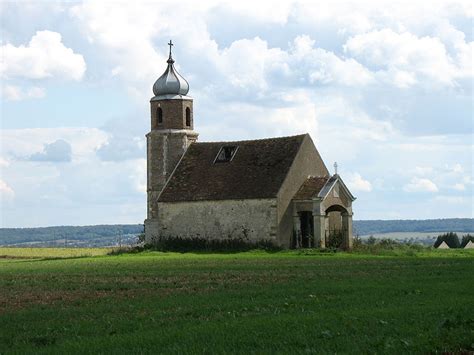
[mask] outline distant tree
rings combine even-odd
[[[444,232],[455,231],[468,233],[474,231],[474,219],[470,218],[444,219],[420,220],[370,220],[354,221],[354,229],[358,234],[363,236],[366,235],[383,233],[398,232]]]
[[[444,234],[438,236],[438,237],[434,245],[435,248],[439,247],[439,246],[443,241],[451,248],[460,248],[461,246],[458,235],[453,232],[449,232]]]
[[[451,248],[460,248],[460,243],[459,238],[457,234],[452,232],[447,232],[449,233],[446,233],[445,241],[447,245]]]
[[[470,241],[474,243],[474,236],[469,234],[465,234],[467,235],[463,235],[462,238],[461,246],[459,247],[464,248],[466,246],[469,241]]]
[[[392,239],[386,238],[384,238],[379,241],[379,245],[380,245],[386,248],[388,247],[392,248],[393,247],[398,246],[401,244],[397,241]]]
[[[376,244],[377,239],[372,235],[367,239],[367,243],[368,245],[372,245]]]
[[[434,244],[433,245],[434,248],[438,248],[442,243],[444,240],[442,235],[441,235],[439,236],[438,236]]]
[[[358,236],[360,235],[355,235],[353,238],[353,248],[358,248],[363,244],[362,239]]]

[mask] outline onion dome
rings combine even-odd
[[[170,46],[169,57],[167,61],[168,66],[164,73],[157,79],[153,86],[153,92],[155,96],[168,95],[186,95],[189,90],[189,85],[187,81],[178,73],[174,67],[174,61],[172,57],[171,48],[174,45],[171,41],[167,44]]]

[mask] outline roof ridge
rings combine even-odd
[[[306,133],[302,134],[294,135],[290,136],[270,137],[266,138],[254,139],[241,140],[231,141],[214,141],[196,142],[192,144],[215,144],[234,143],[255,142],[267,141],[274,140],[281,140],[291,138],[296,138],[303,137],[307,135],[309,135],[309,133]]]

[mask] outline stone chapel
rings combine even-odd
[[[190,85],[174,68],[170,42],[170,48],[167,68],[153,85],[154,97],[150,99],[151,113],[151,129],[147,136],[147,218],[145,222],[145,239],[148,244],[159,238],[208,238],[213,239],[240,238],[253,242],[264,240],[285,248],[317,247],[326,248],[337,235],[341,241],[339,246],[348,249],[352,248],[352,203],[355,199],[337,172],[331,176],[309,134],[252,140],[217,142],[198,142],[198,134],[194,129],[193,100],[188,94]]]

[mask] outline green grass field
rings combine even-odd
[[[474,309],[473,305],[474,255],[473,251],[449,250],[406,254],[368,255],[353,253],[321,253],[313,251],[253,252],[230,254],[188,254],[149,252],[111,256],[107,255],[86,257],[69,249],[53,249],[43,254],[0,248],[0,261],[0,354],[17,353],[53,353],[62,354],[85,353],[400,353],[460,352],[474,350]]]

